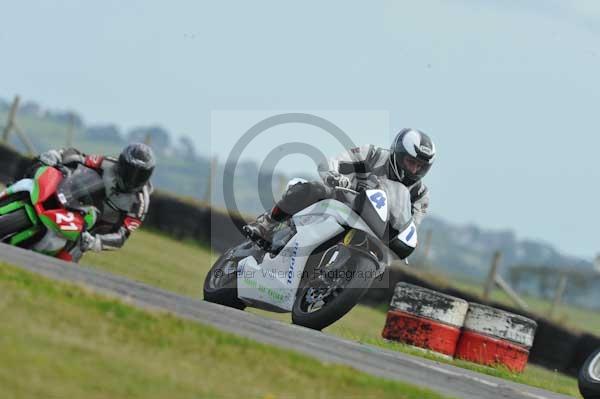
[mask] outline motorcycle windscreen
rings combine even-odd
[[[81,210],[87,207],[93,206],[100,208],[102,202],[105,197],[105,186],[102,177],[95,171],[80,164],[75,171],[61,182],[57,191],[58,199],[65,208],[76,210]]]
[[[387,194],[389,198],[390,205],[390,224],[393,229],[400,231],[412,222],[412,204],[409,190],[403,184],[393,181],[387,181],[385,185]]]
[[[379,189],[366,190],[357,198],[359,206],[359,213],[363,219],[369,226],[385,243],[396,237],[389,237],[391,231],[395,234],[405,230],[412,222],[412,208],[409,190],[403,184],[391,181],[387,181],[386,183],[381,185]]]

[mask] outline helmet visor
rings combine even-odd
[[[406,176],[412,179],[418,179],[422,178],[426,175],[430,168],[431,164],[422,160],[416,158],[408,154],[404,154],[404,155],[400,161],[400,165],[398,165],[401,170],[403,170]]]
[[[122,188],[126,191],[133,191],[142,188],[149,180],[153,172],[153,168],[149,169],[137,167],[134,165],[123,163],[119,167],[119,177],[122,184]]]

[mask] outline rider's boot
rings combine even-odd
[[[280,224],[280,221],[274,219],[272,215],[272,210],[257,217],[255,221],[248,224],[243,227],[244,234],[262,248],[266,250],[270,249],[272,241],[274,229]]]

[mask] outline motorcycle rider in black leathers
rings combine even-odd
[[[319,165],[319,173],[323,181],[291,183],[281,199],[272,210],[259,216],[254,222],[244,226],[244,234],[267,250],[276,250],[271,245],[273,230],[284,220],[299,211],[316,202],[332,197],[334,191],[330,188],[336,186],[358,190],[367,188],[374,179],[380,183],[391,185],[402,184],[408,188],[411,200],[413,221],[417,227],[426,214],[429,203],[429,192],[422,180],[433,164],[436,153],[435,146],[429,136],[419,130],[407,128],[400,131],[396,136],[390,149],[378,148],[372,145],[354,148],[331,160],[326,165]],[[401,259],[406,259],[416,247],[408,245],[398,236],[398,232],[391,231],[388,246]]]
[[[117,159],[98,155],[86,155],[73,148],[46,151],[39,156],[40,163],[49,166],[64,166],[68,168],[76,168],[79,163],[95,170],[101,175],[105,184],[106,194],[105,198],[101,205],[97,222],[91,230],[83,233],[79,245],[72,245],[60,258],[77,262],[86,251],[116,250],[122,247],[132,232],[140,227],[147,213],[150,201],[149,197],[153,190],[150,181],[156,162],[152,149],[145,144],[137,143],[126,146]]]

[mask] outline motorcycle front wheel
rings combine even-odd
[[[210,270],[207,275],[204,282],[204,300],[210,302],[242,310],[247,306],[238,298],[237,281],[237,263],[239,260],[234,255],[235,251],[253,244],[249,242],[246,242],[237,247],[229,250],[219,257]]]
[[[8,237],[25,230],[32,226],[32,224],[25,210],[22,208],[17,210],[10,213],[4,215],[0,215],[0,241],[4,241]]]
[[[334,270],[327,270],[326,265],[318,265],[309,269],[307,273],[303,276],[303,280],[298,290],[292,311],[292,320],[294,324],[317,330],[322,330],[340,319],[353,308],[367,291],[374,279],[376,268],[374,261],[367,255],[353,252],[342,265],[336,266]],[[313,254],[312,258],[322,259],[328,252]]]
[[[585,399],[600,399],[600,348],[588,358],[580,371],[578,380],[580,392]]]

